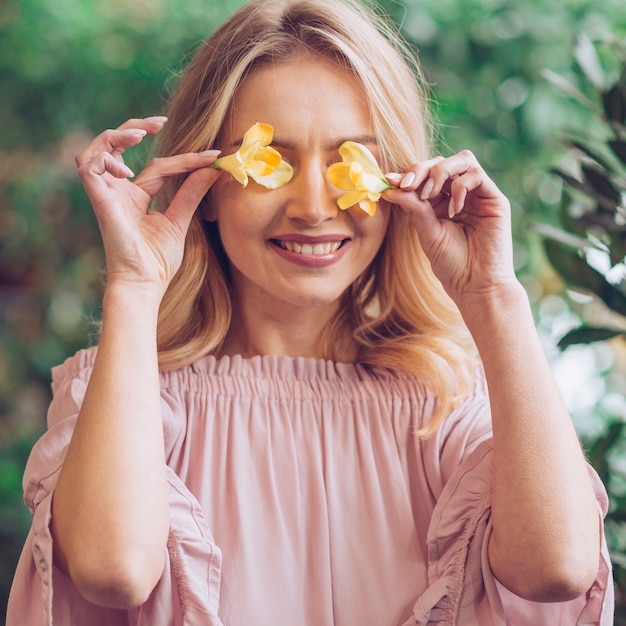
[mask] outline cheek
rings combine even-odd
[[[214,220],[220,224],[220,229],[225,228],[232,222],[238,223],[241,222],[245,227],[246,201],[246,190],[228,174],[224,174],[211,189],[209,199]]]
[[[228,193],[228,201],[223,202],[216,206],[216,217],[218,227],[224,248],[230,258],[235,255],[240,256],[265,243],[265,235],[266,225],[261,211],[257,211],[250,199],[245,197],[245,189],[242,193],[234,194]]]
[[[376,214],[372,217],[362,213],[358,223],[358,227],[360,234],[368,243],[368,247],[370,247],[374,254],[378,251],[385,237],[388,227],[390,206],[386,203],[380,202]]]
[[[251,180],[246,188],[230,177],[215,187],[211,199],[212,210],[223,236],[232,239],[247,239],[251,241],[262,241],[267,233],[280,217],[280,201],[276,191],[268,191]]]

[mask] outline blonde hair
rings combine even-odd
[[[168,105],[168,122],[161,138],[161,155],[198,151],[213,145],[238,87],[249,72],[264,64],[285,62],[306,51],[343,64],[358,76],[367,95],[384,171],[404,171],[412,164],[429,156],[432,142],[432,127],[428,110],[428,95],[416,60],[390,23],[367,6],[354,0],[253,0],[235,13],[197,50],[184,72]],[[432,434],[448,412],[469,389],[475,362],[473,344],[456,308],[433,274],[415,231],[402,210],[391,210],[387,235],[371,267],[346,291],[338,314],[325,333],[324,350],[328,359],[341,360],[341,338],[349,334],[357,345],[359,363],[407,371],[415,375],[437,398],[438,408],[421,435]],[[203,222],[198,211],[188,233],[182,265],[167,290],[160,309],[157,337],[161,369],[175,369],[218,350],[229,328],[231,313],[228,264],[214,224]],[[167,206],[181,181],[176,179],[166,188],[160,199],[161,207]]]

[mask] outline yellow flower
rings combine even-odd
[[[275,189],[287,183],[292,178],[293,170],[291,166],[283,160],[279,152],[269,146],[273,137],[273,127],[267,124],[257,123],[245,133],[241,147],[235,153],[219,158],[214,162],[213,167],[229,172],[239,182],[246,188],[249,176],[259,184],[269,189]]]
[[[354,205],[358,204],[361,209],[372,217],[376,211],[376,205],[383,191],[393,187],[385,179],[372,153],[364,145],[350,141],[346,141],[340,146],[339,151],[343,161],[331,165],[327,171],[327,177],[338,188],[347,191],[336,201],[341,210],[345,210]]]

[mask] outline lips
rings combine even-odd
[[[314,256],[322,256],[330,254],[339,249],[343,243],[343,241],[324,242],[313,243],[279,240],[275,240],[278,245],[283,249],[292,252],[303,255]]]
[[[288,234],[269,239],[275,250],[282,258],[290,262],[307,267],[318,268],[329,266],[339,261],[350,246],[351,239],[337,234],[309,237],[293,234]]]

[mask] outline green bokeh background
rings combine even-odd
[[[4,609],[11,577],[31,517],[21,502],[21,478],[29,449],[44,429],[51,367],[93,340],[93,319],[98,317],[101,289],[102,256],[100,239],[90,207],[76,176],[73,157],[95,134],[126,119],[158,113],[169,88],[191,50],[242,1],[179,0],[51,0],[0,0],[0,610]],[[563,296],[563,285],[544,260],[539,239],[528,228],[533,221],[553,222],[562,194],[560,183],[548,173],[552,164],[568,162],[562,136],[573,129],[593,129],[593,119],[542,76],[545,69],[558,73],[586,91],[572,53],[576,37],[583,32],[595,43],[626,40],[626,2],[622,0],[406,0],[380,3],[417,47],[433,90],[444,155],[465,147],[473,150],[513,203],[516,268],[536,308],[538,325],[552,359],[561,367],[553,347],[560,328],[586,312]],[[578,354],[582,362],[594,361],[589,380],[597,391],[581,403],[573,394],[571,408],[582,437],[599,436],[610,419],[624,419],[624,345],[616,342]],[[607,44],[598,46],[608,76],[620,69]],[[150,142],[130,154],[129,165],[138,171]],[[622,489],[624,470],[614,458],[615,489]],[[617,528],[612,543],[621,550],[626,544]]]

